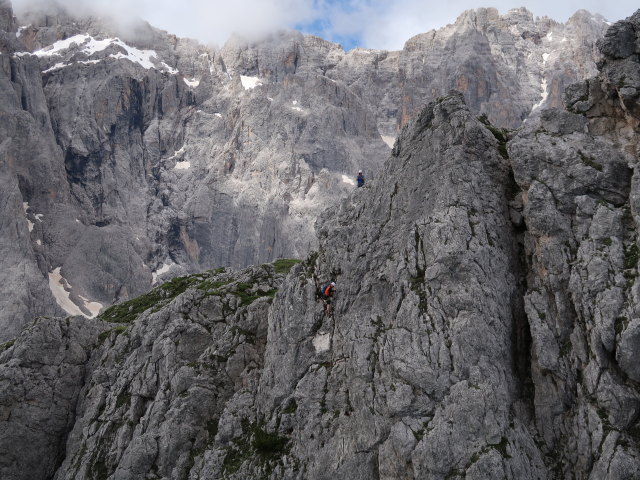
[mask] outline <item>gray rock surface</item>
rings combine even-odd
[[[314,282],[301,273],[281,297],[285,302],[275,304],[266,353],[264,371],[258,393],[261,414],[293,440],[290,454],[304,465],[302,478],[455,478],[467,475],[482,478],[540,478],[547,470],[529,431],[522,383],[514,373],[518,354],[510,347],[523,306],[518,304],[518,254],[508,213],[509,165],[491,132],[469,112],[457,92],[430,104],[403,132],[378,181],[324,217],[319,225],[320,253],[311,272],[322,280],[335,278],[339,287],[334,317],[324,317],[313,299]],[[277,421],[292,398],[299,404],[294,421]],[[284,464],[284,478],[296,478],[293,468]],[[327,336],[325,348],[319,347],[323,334]]]
[[[539,111],[540,107],[560,107],[564,88],[576,80],[596,75],[597,50],[593,48],[594,39],[600,38],[608,26],[605,19],[582,10],[577,12],[564,25],[545,17],[536,17],[525,8],[513,9],[501,16],[496,8],[481,8],[463,12],[454,23],[438,30],[418,35],[408,40],[401,52],[382,52],[358,49],[350,51],[329,75],[333,78],[341,79],[376,107],[379,129],[385,135],[394,135],[429,101],[453,89],[463,92],[466,101],[473,112],[487,115],[492,123],[505,128],[518,128],[525,119]]]
[[[46,99],[41,89],[36,88],[42,82],[38,62],[28,59],[18,62],[11,56],[16,47],[16,29],[12,11],[8,2],[1,2],[0,7],[0,19],[3,26],[0,36],[0,230],[0,257],[2,261],[2,271],[0,285],[0,342],[15,338],[26,323],[43,314],[62,315],[64,311],[57,306],[48,287],[46,273],[45,247],[42,242],[43,217],[36,217],[46,200],[55,196],[65,197],[67,190],[62,160],[57,150],[46,107]],[[38,201],[29,204],[24,192],[37,192]]]
[[[317,249],[303,263],[281,262],[234,271],[221,269],[174,279],[137,298],[109,308],[97,318],[39,319],[14,340],[0,346],[0,475],[12,479],[46,478],[267,479],[634,478],[640,469],[640,369],[636,358],[640,347],[639,219],[636,108],[630,86],[610,83],[625,71],[640,71],[632,33],[639,31],[640,12],[614,26],[600,45],[603,55],[598,76],[567,90],[569,110],[543,109],[516,133],[497,128],[466,105],[464,94],[454,91],[432,102],[406,125],[378,176],[328,209],[316,209]],[[312,91],[324,95],[302,97],[308,84],[286,69],[312,66],[269,47],[270,55],[230,44],[213,68],[265,58],[273,77],[246,91],[241,82],[261,71],[210,71],[210,82],[220,81],[220,95],[198,102],[198,92],[159,63],[148,71],[108,56],[127,48],[112,43],[97,63],[81,64],[88,41],[63,55],[72,65],[46,73],[44,90],[26,88],[46,60],[18,55],[5,62],[4,107],[24,124],[34,139],[57,153],[37,183],[27,174],[31,159],[12,143],[3,143],[9,169],[3,169],[3,204],[9,213],[26,205],[2,247],[8,256],[33,248],[24,274],[41,267],[72,280],[71,299],[102,291],[125,298],[143,283],[149,258],[161,258],[148,233],[170,231],[167,247],[179,265],[201,266],[222,253],[212,247],[242,233],[226,255],[251,258],[251,242],[284,251],[274,232],[294,208],[306,209],[295,191],[322,198],[319,185],[340,195],[341,165],[357,166],[341,141],[361,142],[355,151],[367,152],[366,138],[377,138],[380,132],[361,95],[318,74]],[[344,119],[333,153],[312,152],[295,166],[297,179],[313,177],[312,183],[291,185],[277,168],[277,146],[309,147],[319,138],[306,129],[326,118],[333,122]],[[95,127],[71,128],[62,87],[83,67],[100,68],[103,63],[123,73],[73,97],[92,112]],[[338,282],[331,316],[316,299],[317,287],[330,280]],[[264,185],[264,192],[285,190],[291,198],[266,203],[241,185]],[[238,205],[255,205],[252,239],[247,239],[249,224],[230,213]],[[153,184],[158,217],[145,212],[139,191]],[[191,140],[221,118],[225,126],[211,135],[211,143]],[[176,185],[194,184],[197,171],[204,175],[206,186],[174,191]],[[54,254],[41,254],[28,243],[39,239]],[[23,197],[41,183],[51,195]],[[261,122],[273,108],[280,112],[270,127]],[[327,59],[337,52],[330,44],[318,42]],[[61,240],[65,224],[74,239],[73,246]],[[37,99],[50,88],[46,113]],[[186,172],[174,169],[176,162],[194,162]],[[96,264],[97,278],[90,278],[88,260]],[[64,162],[66,179],[57,173],[56,162]],[[48,261],[65,258],[62,270]],[[196,91],[183,97],[183,84]],[[202,158],[225,158],[223,165]],[[139,227],[139,240],[127,235]],[[218,221],[223,230],[206,230]]]
[[[525,306],[531,333],[531,366],[537,427],[548,448],[544,450],[565,477],[580,471],[586,477],[595,464],[607,471],[606,478],[625,478],[623,473],[607,466],[614,456],[621,455],[639,459],[634,430],[640,403],[640,393],[634,385],[628,340],[634,338],[633,329],[626,331],[629,318],[638,318],[636,276],[638,224],[631,215],[629,202],[632,174],[624,154],[609,143],[587,134],[587,118],[566,112],[544,111],[540,123],[528,125],[509,145],[515,180],[522,189],[523,215],[526,226],[522,242],[527,263]],[[600,449],[601,442],[614,442],[608,450]]]
[[[283,278],[286,262],[238,271],[212,271],[172,280],[145,295],[108,309],[95,321],[86,320],[88,344],[98,342],[73,383],[61,389],[68,400],[55,409],[65,448],[35,429],[32,440],[46,447],[43,464],[58,466],[54,478],[314,479],[521,478],[634,478],[640,469],[638,363],[639,317],[637,183],[636,164],[616,135],[595,136],[593,116],[546,108],[517,133],[501,130],[470,111],[457,91],[431,103],[406,126],[378,177],[320,215],[317,225],[318,249]],[[11,371],[13,358],[30,358],[48,338],[37,323],[2,354],[2,374],[12,386],[7,404],[18,412],[31,407],[20,401],[24,376]],[[316,299],[316,287],[332,279],[338,283],[331,316]],[[10,456],[20,443],[6,441]],[[53,331],[66,323],[49,321]],[[63,341],[51,350],[66,351]],[[602,70],[612,58],[605,54]]]
[[[624,22],[619,22],[612,26],[598,44],[605,57],[600,61],[598,76],[585,82],[572,85],[565,94],[564,102],[569,110],[586,116],[589,120],[589,131],[596,135],[605,136],[619,145],[633,158],[640,156],[640,147],[637,134],[640,123],[640,112],[638,108],[638,98],[640,94],[640,74],[638,70],[638,56],[640,49],[638,45],[640,22],[640,17],[637,12]]]
[[[65,459],[55,477],[59,479],[106,478],[135,479],[147,476],[176,479],[187,478],[190,470],[219,435],[230,434],[219,421],[225,405],[233,395],[244,397],[255,388],[263,365],[269,307],[283,278],[270,264],[240,272],[214,272],[175,279],[140,298],[106,310],[101,319],[118,323],[101,335],[102,343],[94,352],[87,366],[89,371],[77,407],[77,421],[69,435]],[[147,310],[130,323],[143,309]]]
[[[41,317],[22,332],[15,342],[0,345],[0,451],[0,477],[7,480],[51,478],[64,459],[64,447],[68,433],[75,423],[75,409],[83,382],[90,353],[104,327],[100,322],[80,317],[61,319],[53,319]]]
[[[454,25],[410,39],[400,53],[357,49],[345,53],[339,45],[294,32],[280,32],[253,44],[236,37],[219,50],[178,38],[143,23],[132,23],[125,29],[109,18],[80,17],[50,3],[19,12],[17,21],[8,2],[0,4],[0,94],[5,99],[1,134],[11,142],[0,147],[13,156],[4,178],[8,191],[21,194],[13,200],[28,205],[26,222],[15,208],[7,209],[5,222],[33,223],[33,230],[17,238],[4,233],[3,265],[25,264],[23,280],[2,272],[3,298],[18,299],[0,313],[1,339],[11,339],[36,314],[96,314],[100,308],[142,293],[159,280],[220,265],[245,266],[284,257],[303,257],[318,245],[313,225],[319,214],[353,189],[351,182],[359,168],[371,180],[388,154],[398,131],[430,100],[454,87],[463,92],[470,109],[503,126],[516,126],[540,105],[557,105],[562,86],[594,74],[597,54],[591,46],[607,27],[605,20],[580,11],[563,25],[519,9],[500,16],[495,8],[464,12]],[[560,60],[569,57],[574,60],[570,67]]]

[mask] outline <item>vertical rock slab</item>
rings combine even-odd
[[[0,477],[9,480],[51,478],[64,458],[64,445],[68,434],[75,422],[76,403],[84,382],[85,369],[91,350],[103,328],[100,322],[79,317],[71,317],[66,319],[56,319],[40,318],[14,341],[1,345],[0,360],[0,449],[2,453],[0,463]]]
[[[523,240],[528,272],[525,302],[532,338],[532,376],[535,392],[535,419],[549,463],[562,475],[625,478],[625,471],[637,471],[640,456],[637,431],[640,408],[639,373],[637,355],[639,345],[638,320],[640,313],[638,274],[638,197],[637,148],[638,142],[635,86],[640,65],[637,54],[637,27],[640,17],[639,12],[613,26],[599,45],[603,54],[598,77],[568,89],[565,100],[571,113],[554,110],[543,111],[539,121],[528,124],[509,145],[515,179],[522,190],[523,214],[526,230]]]
[[[307,478],[438,478],[470,475],[486,478],[537,478],[547,472],[526,425],[526,415],[517,415],[521,385],[516,377],[511,341],[516,315],[521,315],[517,286],[517,249],[508,211],[509,168],[492,133],[469,112],[459,93],[452,93],[428,105],[403,132],[380,178],[323,215],[317,226],[320,237],[320,252],[296,270],[271,310],[265,365],[257,395],[257,418],[264,420],[267,430],[288,440],[290,449],[269,467],[282,478],[297,478],[295,471]],[[314,299],[316,286],[333,278],[338,283],[333,316],[323,315],[323,306]],[[244,463],[231,478],[257,475],[268,467],[254,460]]]

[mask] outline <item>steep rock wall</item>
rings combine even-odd
[[[638,237],[636,156],[629,155],[629,145],[637,145],[637,134],[624,129],[597,136],[594,130],[612,115],[617,125],[632,124],[635,105],[624,100],[632,93],[609,88],[602,76],[587,83],[610,96],[589,96],[585,115],[548,109],[517,133],[502,131],[470,111],[456,91],[429,104],[403,131],[379,177],[323,214],[318,222],[319,248],[283,280],[280,272],[291,264],[266,265],[235,273],[218,271],[174,279],[146,295],[107,310],[98,321],[42,320],[2,348],[0,377],[8,387],[1,400],[3,449],[9,459],[22,459],[15,434],[25,422],[33,425],[31,442],[42,446],[43,461],[26,471],[17,460],[1,465],[8,478],[28,478],[43,469],[59,478],[335,478],[627,478],[640,468],[638,367]],[[29,384],[43,384],[54,400],[53,415],[25,401]],[[618,63],[616,42],[636,44],[616,32],[603,41],[602,73]],[[333,278],[339,285],[331,316],[316,299],[316,287]],[[615,26],[614,32],[636,31],[640,12]],[[58,367],[72,364],[74,374],[55,384]],[[30,362],[44,346],[47,359]],[[624,56],[630,70],[638,56]]]
[[[593,74],[597,54],[591,47],[607,26],[603,18],[579,12],[563,25],[519,9],[500,17],[494,8],[465,12],[453,25],[410,39],[400,53],[355,49],[346,54],[339,45],[293,32],[279,32],[252,44],[236,37],[219,50],[167,34],[141,22],[130,22],[126,29],[110,18],[80,17],[54,4],[40,4],[14,17],[9,3],[2,2],[2,85],[8,101],[3,134],[13,142],[2,146],[11,160],[3,175],[6,191],[19,192],[13,207],[5,210],[5,223],[24,223],[31,231],[3,236],[7,262],[25,266],[19,276],[14,271],[3,284],[7,308],[2,312],[3,339],[13,338],[33,314],[81,313],[93,317],[100,308],[142,293],[159,280],[220,265],[245,266],[284,257],[303,257],[318,244],[312,227],[320,212],[352,190],[353,177],[359,168],[371,179],[385,158],[400,128],[430,100],[454,87],[463,92],[470,109],[501,125],[515,126],[541,105],[557,105],[563,85]],[[574,58],[571,68],[561,65],[560,57]],[[28,205],[24,221],[15,205]]]

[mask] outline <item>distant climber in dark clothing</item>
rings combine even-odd
[[[357,187],[361,187],[364,185],[365,181],[364,175],[363,174],[361,170],[358,172],[357,181]]]

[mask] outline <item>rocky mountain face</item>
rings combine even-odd
[[[472,111],[503,127],[514,127],[544,106],[558,106],[563,85],[594,75],[598,55],[593,46],[608,26],[603,18],[580,11],[564,25],[519,9],[500,16],[495,8],[465,12],[454,25],[410,39],[400,53],[357,49],[345,53],[339,45],[293,32],[281,32],[254,44],[235,37],[222,48],[206,47],[139,23],[123,26],[105,18],[80,18],[51,4],[14,16],[9,2],[2,0],[0,11],[1,178],[3,198],[0,339],[11,339],[36,315],[81,314],[94,317],[101,308],[147,291],[159,280],[222,265],[240,267],[284,257],[302,257],[318,246],[313,224],[321,213],[352,190],[355,174],[361,167],[371,179],[387,156],[399,129],[429,101],[453,88],[462,92]]]
[[[635,356],[640,349],[640,287],[638,277],[638,116],[640,11],[611,27],[599,45],[603,55],[598,76],[567,90],[566,101],[571,110],[545,109],[517,132],[502,130],[470,110],[461,93],[453,91],[429,104],[405,127],[377,178],[322,214],[317,225],[318,249],[302,263],[282,261],[238,271],[219,270],[173,279],[145,295],[108,309],[96,319],[38,320],[0,352],[1,478],[186,479],[224,478],[315,479],[519,478],[633,479],[640,469],[640,374]],[[338,286],[331,316],[316,299],[316,287],[333,278]],[[30,444],[39,446],[40,462],[30,461]]]

